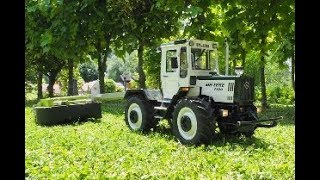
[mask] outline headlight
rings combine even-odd
[[[241,76],[244,72],[244,68],[242,67],[235,67],[235,73],[239,76]]]
[[[222,117],[227,117],[228,115],[228,109],[220,109],[220,114],[221,112]]]

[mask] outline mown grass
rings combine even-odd
[[[264,117],[268,117],[280,115],[284,115],[285,119],[275,128],[265,129],[257,129],[253,138],[239,137],[241,138],[218,136],[214,142],[208,146],[190,147],[185,146],[176,141],[168,129],[163,125],[155,131],[145,135],[131,132],[126,126],[124,120],[124,103],[121,101],[103,102],[103,119],[61,126],[45,127],[36,125],[33,111],[30,104],[26,103],[25,112],[26,127],[25,132],[25,173],[26,179],[294,179],[295,171],[295,138],[294,107],[276,106],[260,115]]]

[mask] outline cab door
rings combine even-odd
[[[178,93],[179,87],[179,67],[178,52],[178,48],[176,47],[170,47],[166,48],[163,48],[162,51],[161,73],[161,81],[162,85],[163,97],[167,99],[172,99],[173,96]],[[173,63],[172,58],[175,58],[177,62],[177,67],[175,68],[172,67]]]

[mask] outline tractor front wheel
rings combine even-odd
[[[125,121],[130,130],[135,131],[146,132],[150,131],[151,128],[155,127],[156,123],[154,118],[153,115],[153,108],[152,104],[138,96],[135,96],[128,99],[125,110]]]

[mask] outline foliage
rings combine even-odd
[[[122,73],[120,69],[121,68],[122,68],[124,64],[123,61],[118,58],[114,55],[110,55],[112,56],[110,57],[108,62],[107,63],[107,77],[113,80],[118,82],[120,80],[120,76]]]
[[[124,86],[122,86],[116,85],[116,92],[124,92],[125,90]]]
[[[271,84],[267,86],[267,90],[266,90],[268,101],[269,102],[273,104],[280,104],[287,105],[291,105],[295,103],[295,93],[291,86],[285,85],[280,85],[282,86]],[[260,101],[262,97],[261,92],[261,91],[256,85],[255,90],[255,99],[256,101]]]
[[[138,82],[133,80],[131,81],[130,81],[129,85],[129,89],[138,89],[139,85],[138,87]]]
[[[146,179],[263,179],[295,179],[295,140],[294,107],[279,106],[264,112],[260,116],[273,117],[283,113],[285,119],[276,127],[268,129],[257,129],[254,138],[217,137],[215,141],[210,146],[189,147],[182,145],[174,139],[169,129],[161,126],[156,130],[146,135],[131,132],[126,126],[123,120],[124,103],[120,101],[102,102],[102,119],[89,121],[80,124],[76,123],[69,125],[48,127],[36,126],[35,121],[35,114],[31,107],[25,107],[26,116],[25,121],[26,125],[25,144],[25,179]]]
[[[125,33],[121,36],[119,38],[118,44],[115,46],[122,46],[119,53],[125,49],[130,52],[134,50],[138,50],[138,65],[137,69],[139,76],[139,88],[146,88],[146,79],[144,61],[144,49],[153,45],[159,40],[163,38],[169,37],[175,34],[179,29],[177,25],[178,19],[181,13],[181,9],[184,5],[184,2],[179,0],[174,2],[163,1],[133,0],[127,1],[121,1],[122,7],[120,14],[122,14],[126,17],[122,23],[124,24]]]
[[[157,89],[161,87],[160,80],[161,59],[161,53],[157,53],[156,51],[156,47],[152,48],[148,48],[146,51],[145,56],[145,62],[146,80],[146,84],[148,88],[153,88]]]
[[[131,74],[139,82],[140,87],[145,85],[150,88],[159,88],[160,77],[159,54],[154,53],[154,49],[164,42],[179,38],[197,38],[218,41],[220,53],[220,74],[224,74],[224,38],[228,39],[230,50],[229,74],[233,74],[232,67],[236,65],[243,65],[245,69],[245,75],[255,76],[255,84],[262,88],[263,93],[273,97],[263,97],[273,102],[281,102],[285,103],[294,102],[294,94],[288,86],[294,86],[295,62],[295,2],[291,0],[285,1],[273,1],[267,0],[262,2],[246,1],[225,1],[217,0],[211,1],[207,0],[199,1],[192,0],[184,1],[180,0],[174,1],[159,0],[155,1],[143,0],[129,0],[123,1],[109,0],[103,1],[91,0],[69,1],[59,1],[27,0],[25,6],[26,45],[25,58],[25,81],[36,82],[37,73],[40,72],[46,76],[52,86],[57,79],[62,80],[65,89],[69,74],[65,71],[67,63],[72,61],[76,68],[86,55],[91,55],[97,62],[100,79],[103,79],[107,69],[108,77],[118,82],[119,75],[123,73]],[[292,65],[289,72],[284,62],[290,58]],[[101,92],[105,88],[102,80],[100,86]],[[109,62],[106,67],[107,57]],[[77,71],[74,76],[77,78]]]
[[[26,93],[30,93],[36,90],[36,85],[33,83],[29,81],[25,81],[25,91]]]
[[[38,107],[50,107],[54,106],[54,101],[50,98],[44,98],[46,99],[42,99],[35,105]]]
[[[68,69],[64,68],[63,68],[59,74],[57,78],[57,82],[60,82],[61,84],[61,94],[63,95],[67,95],[68,85]],[[81,68],[77,68],[75,67],[73,71],[74,77],[73,75],[73,79],[77,80],[77,86],[78,90],[80,89],[82,84],[83,79],[80,74],[79,69]]]
[[[114,80],[110,79],[105,79],[105,92],[107,93],[111,93],[116,92],[116,84]]]
[[[80,75],[85,82],[88,82],[93,81],[98,79],[98,71],[96,66],[91,62],[86,62],[88,63],[83,63],[79,65],[79,69]]]
[[[292,87],[288,86],[278,86],[272,85],[267,87],[267,94],[268,100],[270,103],[277,104],[284,104],[288,105],[290,104],[294,104],[295,100],[295,96]]]

